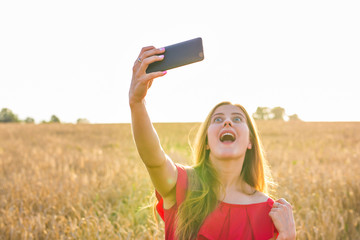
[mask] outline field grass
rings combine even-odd
[[[38,125],[12,124],[0,124],[0,239],[163,239],[163,222],[157,224],[152,215],[151,203],[153,190],[148,175],[138,156],[132,138],[130,124],[99,125],[43,124]],[[266,121],[268,122],[257,122],[274,178],[279,186],[274,194],[279,197],[283,197],[293,204],[298,239],[360,239],[360,123],[319,123]],[[197,123],[175,123],[173,124],[155,124],[163,146],[175,162],[189,164],[192,158],[188,141],[195,133]]]

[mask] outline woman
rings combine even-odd
[[[148,171],[156,191],[159,202],[157,210],[165,222],[165,238],[182,240],[195,239],[295,239],[295,226],[291,206],[283,198],[275,202],[264,194],[267,190],[267,183],[265,179],[269,176],[266,170],[266,165],[255,126],[251,118],[243,107],[226,102],[221,103],[214,107],[201,127],[199,131],[195,148],[195,166],[186,168],[172,162],[162,149],[156,132],[152,125],[145,106],[145,97],[155,78],[164,76],[166,72],[157,72],[146,74],[146,70],[149,64],[163,59],[164,48],[158,49],[152,46],[143,48],[134,64],[132,80],[129,95],[129,103],[131,108],[133,133],[138,151]]]

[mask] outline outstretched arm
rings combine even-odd
[[[132,129],[134,138],[139,154],[149,173],[155,188],[164,199],[164,204],[170,207],[175,200],[175,193],[174,191],[176,183],[177,173],[176,166],[165,153],[162,148],[157,134],[151,122],[145,106],[145,97],[149,88],[150,88],[154,79],[158,77],[164,76],[167,72],[155,72],[146,74],[146,70],[149,64],[163,59],[163,56],[157,56],[165,51],[164,49],[157,49],[151,46],[152,47],[144,47],[141,51],[138,58],[134,63],[132,79],[129,94],[129,102],[131,110],[132,122]]]

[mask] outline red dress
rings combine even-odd
[[[240,239],[244,240],[251,239],[260,240],[271,239],[277,231],[269,215],[271,209],[274,202],[270,197],[266,202],[245,205],[241,204],[231,204],[223,202],[220,202],[216,209],[210,214],[206,218],[198,233],[197,238],[199,240],[209,239],[210,240],[224,240],[228,239],[234,240]],[[178,174],[176,188],[176,204],[169,209],[163,209],[163,200],[160,195],[156,192],[156,196],[159,201],[156,208],[159,214],[165,223],[165,240],[171,240],[176,239],[174,234],[175,232],[175,220],[177,212],[179,206],[185,199],[187,187],[187,174],[185,169],[181,166],[177,165]]]

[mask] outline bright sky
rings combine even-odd
[[[151,119],[155,122],[203,121],[212,107],[220,101],[229,100],[244,105],[251,114],[260,106],[274,107],[279,106],[285,108],[287,114],[298,114],[304,121],[360,121],[359,105],[360,101],[360,1],[319,1],[313,0],[291,1],[150,1],[146,0],[128,1],[95,1],[81,0],[61,1],[30,1],[0,1],[0,108],[9,108],[22,119],[31,116],[37,122],[48,120],[53,113],[64,122],[75,122],[79,118],[86,118],[92,123],[109,123],[130,122],[130,111],[128,105],[128,92],[133,64],[143,46],[151,45],[161,47],[198,37],[203,37],[205,59],[201,62],[169,71],[165,77],[156,79],[148,94],[147,105]]]

